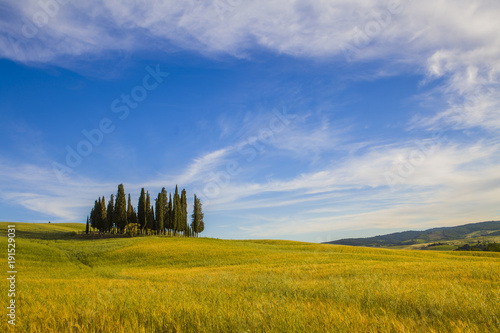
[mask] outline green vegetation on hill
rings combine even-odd
[[[500,244],[496,243],[478,242],[478,243],[470,245],[469,244],[465,244],[461,246],[460,246],[455,250],[460,251],[489,251],[500,252]]]
[[[128,205],[123,184],[119,184],[116,199],[111,193],[109,202],[106,204],[105,196],[100,197],[96,200],[90,214],[87,218],[86,229],[87,235],[91,229],[97,230],[101,233],[134,235],[138,233],[145,235],[168,235],[190,237],[198,237],[199,233],[204,232],[204,223],[202,209],[202,204],[199,198],[195,194],[194,199],[192,219],[192,223],[188,224],[187,201],[187,193],[184,188],[180,195],[176,185],[173,201],[171,194],[169,200],[165,188],[158,194],[155,204],[156,208],[151,204],[151,195],[142,188],[138,203],[137,210],[132,206],[130,193],[128,196]]]
[[[429,229],[424,231],[407,231],[372,237],[364,238],[356,238],[344,239],[328,242],[327,244],[347,245],[354,246],[381,247],[409,246],[416,244],[433,243],[439,241],[461,240],[473,237],[488,236],[498,236],[500,232],[500,221],[484,222],[474,223],[453,227],[445,227]]]
[[[484,252],[426,252],[353,247],[273,240],[241,241],[200,238],[153,237],[92,239],[77,237],[74,230],[84,230],[84,225],[72,225],[15,223],[18,278],[18,320],[16,330],[22,332],[310,332],[493,332],[500,328],[500,294],[500,254]],[[6,223],[0,223],[0,248],[7,248]],[[5,319],[0,325],[0,331],[8,332]],[[3,305],[7,302],[7,292],[0,296]],[[5,255],[1,265],[6,266]]]
[[[14,222],[10,223],[4,222],[0,222],[0,230],[6,234],[7,225],[12,224],[17,226],[16,231],[16,237],[23,239],[59,239],[57,240],[66,239],[72,239],[79,233],[85,230],[85,224],[77,223],[24,223]],[[6,236],[3,233],[2,236]]]

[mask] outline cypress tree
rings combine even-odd
[[[204,222],[202,218],[199,222],[198,229],[198,233],[202,233],[204,230]],[[201,205],[200,207],[200,213],[201,211]],[[203,217],[203,214],[200,215]]]
[[[195,237],[197,236],[199,221],[197,213],[198,207],[197,197],[195,193],[194,198],[193,211],[192,216],[191,214],[192,220],[191,227],[193,231]]]
[[[145,227],[148,229],[152,230],[153,228],[154,218],[154,214],[152,219],[151,217],[151,210],[152,212],[151,205],[151,201],[149,192],[147,192],[146,195],[146,223]]]
[[[162,193],[163,207],[163,212],[164,216],[163,221],[164,226],[163,233],[168,227],[168,195],[166,190],[164,189],[166,188],[162,188],[161,195]]]
[[[131,196],[129,192],[128,198],[127,215],[127,222],[130,223],[138,223],[137,215],[131,201]]]
[[[200,200],[195,194],[194,199],[194,204],[192,218],[192,225],[193,232],[195,237],[198,237],[198,234],[203,231],[204,227],[204,225],[203,221],[204,215],[202,211],[202,205]]]
[[[102,213],[101,202],[101,198],[99,197],[97,201],[96,199],[94,210],[95,208],[94,220],[95,218],[95,227],[100,233],[102,229]]]
[[[171,232],[173,233],[174,227],[174,202],[172,196],[172,195],[170,192],[169,199],[169,224]]]
[[[146,196],[144,188],[142,188],[141,191],[138,204],[138,212],[137,212],[139,224],[142,230],[146,227],[147,219]]]
[[[202,233],[204,230],[204,214],[202,210],[202,204],[199,198],[198,199],[198,214],[199,218],[198,227],[198,233]]]
[[[118,190],[116,199],[115,210],[113,214],[113,218],[117,226],[120,230],[120,233],[124,233],[123,232],[127,224],[127,204],[123,184],[118,185]]]
[[[97,201],[95,201],[94,208],[92,208],[90,215],[90,219],[91,227],[95,230],[97,227],[97,214],[96,209],[97,205]]]
[[[90,224],[89,220],[89,216],[87,216],[86,229],[86,234],[89,234]]]
[[[152,227],[150,229],[154,231],[153,235],[154,234],[156,234],[157,228],[157,223],[155,219],[155,212],[154,207],[155,206],[151,205],[149,213],[149,220],[148,224]]]
[[[101,213],[100,206],[100,198],[97,198],[99,199],[95,201],[94,212],[94,221],[95,229],[98,230],[99,230],[100,226],[100,217]]]
[[[104,195],[102,198],[100,207],[101,211],[101,232],[106,232],[107,230],[107,220],[106,203]]]
[[[114,212],[114,194],[111,194],[110,200],[109,200],[107,208],[107,212],[106,219],[107,219],[106,223],[106,227],[108,232],[113,228],[114,228],[114,220],[113,216]]]
[[[188,219],[187,208],[187,202],[186,191],[187,190],[183,189],[181,195],[181,227],[184,232],[185,235],[189,236],[189,230],[187,219]]]
[[[163,187],[162,192],[158,193],[158,196],[156,200],[156,222],[158,231],[160,235],[163,234],[164,230],[164,201],[164,197],[165,187],[164,189]]]
[[[172,224],[174,236],[178,235],[177,234],[181,229],[181,224],[182,214],[180,202],[180,199],[177,184],[176,186],[174,195],[173,210],[173,219]]]

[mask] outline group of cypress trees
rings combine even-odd
[[[104,196],[96,201],[87,220],[86,234],[88,234],[91,228],[102,233],[136,234],[137,233],[193,237],[197,237],[204,229],[202,206],[201,202],[195,194],[194,199],[194,204],[191,224],[188,224],[187,201],[186,190],[183,189],[180,195],[176,184],[174,196],[170,193],[168,197],[164,187],[157,197],[155,207],[151,203],[151,198],[149,192],[145,192],[144,188],[141,189],[137,210],[132,206],[130,193],[128,196],[128,205],[123,185],[120,183],[116,197],[112,194],[107,204]]]

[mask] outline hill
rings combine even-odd
[[[333,241],[324,243],[328,244],[374,247],[399,247],[418,248],[422,249],[431,247],[435,249],[443,249],[445,246],[447,250],[451,250],[460,245],[469,242],[471,243],[479,241],[490,240],[495,241],[500,239],[500,221],[491,221],[487,222],[472,223],[459,226],[434,228],[423,231],[407,231],[388,234],[365,238],[352,238]]]
[[[40,223],[0,222],[0,226],[5,230],[8,224],[16,225],[16,236],[24,239],[28,238],[43,239],[61,239],[70,238],[76,235],[77,233],[85,230],[85,224],[79,223]]]
[[[160,236],[129,238],[92,239],[77,237],[74,230],[80,227],[43,224],[16,223],[16,300],[18,307],[16,331],[25,332],[329,332],[494,332],[499,326],[500,253],[479,252],[433,252],[394,250],[270,240],[226,240],[202,238],[175,238]],[[0,223],[0,248],[7,249],[6,223]],[[8,304],[7,291],[0,295],[2,304]],[[0,325],[0,331],[8,332],[4,319]],[[6,256],[2,256],[1,265],[7,267]]]

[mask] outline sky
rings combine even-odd
[[[500,3],[496,0],[375,1],[371,0],[308,1],[220,0],[207,1],[109,0],[2,0],[0,10],[0,220],[24,222],[84,222],[96,198],[105,194],[106,201],[122,182],[135,204],[143,186],[155,197],[163,186],[171,193],[177,184],[186,189],[191,203],[195,194],[202,199],[206,227],[203,236],[233,239],[284,239],[317,242],[493,220],[500,218]]]

